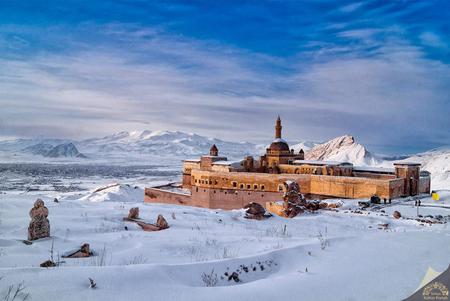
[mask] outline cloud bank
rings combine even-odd
[[[180,16],[143,24],[138,20],[142,9],[126,7],[128,14],[134,14],[133,20],[119,20],[108,15],[100,18],[88,11],[85,16],[68,16],[68,21],[48,22],[51,12],[42,12],[43,24],[25,24],[19,20],[11,20],[0,25],[0,137],[29,137],[36,136],[78,138],[104,135],[123,130],[156,129],[190,131],[223,139],[268,142],[272,137],[273,121],[278,113],[283,117],[287,139],[323,141],[338,135],[351,134],[378,152],[414,152],[450,143],[449,102],[450,68],[445,54],[449,52],[449,42],[443,33],[446,25],[428,20],[430,8],[421,2],[402,7],[365,2],[342,2],[330,7],[313,5],[305,10],[317,16],[317,22],[298,24],[295,13],[281,10],[268,11],[271,3],[258,7],[231,4],[212,21],[218,8],[180,3],[161,5],[159,9]],[[233,28],[228,32],[211,32],[219,23],[226,24],[232,20],[243,25],[243,31],[251,40],[245,42]],[[259,15],[261,9],[265,10],[262,20],[241,20],[243,11]],[[262,32],[267,32],[268,45],[274,45],[279,38],[280,49],[268,49],[260,39]],[[199,29],[190,13],[211,22]],[[418,29],[416,24],[427,24],[426,28]],[[423,20],[416,20],[419,10]],[[23,9],[15,18],[20,19]]]

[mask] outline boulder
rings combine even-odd
[[[160,231],[161,229],[157,226],[153,224],[143,222],[139,221],[135,222],[145,231]]]
[[[51,267],[55,267],[56,265],[53,261],[49,260],[46,261],[40,264],[40,267],[47,267],[45,268]]]
[[[139,207],[134,207],[129,210],[128,219],[139,219]]]
[[[160,228],[161,230],[169,228],[169,226],[167,222],[164,217],[160,214],[161,215],[158,215],[157,219],[156,226]]]
[[[30,241],[42,238],[50,237],[50,226],[49,221],[47,218],[49,212],[43,201],[41,199],[37,199],[33,207],[30,211],[29,216],[30,214],[31,220],[28,229],[28,240]]]
[[[393,212],[393,216],[396,220],[397,219],[401,218],[401,213],[399,211],[395,211]]]
[[[265,213],[267,212],[266,211],[264,207],[258,203],[252,202],[244,206],[244,209],[246,209],[246,213],[245,218],[251,219],[255,219],[260,220],[270,217],[270,215]]]

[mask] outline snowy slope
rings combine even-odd
[[[305,141],[304,142],[300,142],[296,144],[290,145],[290,148],[295,150],[293,151],[296,153],[298,153],[302,148],[304,152],[308,151],[320,143]]]
[[[371,209],[358,214],[352,212],[357,206],[355,200],[345,200],[345,206],[339,211],[321,211],[288,219],[275,216],[263,221],[245,219],[243,210],[230,211],[161,204],[125,203],[111,201],[92,202],[83,199],[84,195],[68,197],[58,195],[59,203],[52,202],[55,195],[12,194],[0,195],[0,215],[2,219],[0,230],[0,298],[5,295],[9,286],[24,283],[24,293],[30,293],[30,300],[159,300],[369,300],[402,300],[412,294],[419,285],[429,266],[438,271],[447,269],[449,262],[450,231],[446,224],[423,225],[414,220],[392,218],[392,210],[399,210],[404,217],[416,217],[416,210],[412,200],[399,200],[383,208],[386,214],[378,209]],[[37,197],[42,198],[49,210],[51,238],[34,241],[32,245],[26,245],[21,241],[27,237],[27,228],[30,218],[28,213]],[[162,214],[170,225],[169,229],[157,232],[145,232],[135,224],[123,220],[131,207],[140,207],[140,216],[144,221],[155,222],[158,214]],[[63,259],[60,267],[40,268],[39,264],[53,257],[57,261],[60,255],[77,248],[87,242],[95,255],[89,258]],[[424,205],[433,202],[430,198],[424,199],[420,214],[433,216],[449,214],[450,194],[442,192],[442,207],[428,207]],[[217,276],[217,284],[209,288],[202,279],[203,273]],[[238,272],[240,282],[229,280],[227,275]],[[96,289],[89,288],[89,277],[97,283]],[[385,230],[380,224],[389,226]]]
[[[349,162],[356,165],[369,166],[376,165],[381,162],[363,146],[355,141],[354,137],[347,135],[335,138],[325,143],[316,145],[305,153],[305,159],[310,160],[323,160],[334,161]]]
[[[137,186],[133,186],[126,184],[112,183],[114,184],[110,184],[96,188],[90,193],[80,198],[80,200],[94,202],[103,202],[107,201],[116,202],[138,202],[142,201],[144,197],[144,193],[143,189]]]
[[[417,162],[422,164],[422,169],[431,172],[431,179],[432,189],[450,189],[450,147],[444,147],[436,149],[414,155],[404,160],[410,162]]]

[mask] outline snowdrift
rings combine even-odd
[[[144,193],[143,189],[137,186],[133,186],[126,184],[113,183],[105,186],[100,187],[94,190],[94,191],[83,197],[79,199],[83,201],[96,202],[142,202],[144,197]]]

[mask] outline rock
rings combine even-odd
[[[139,207],[134,207],[129,210],[128,219],[139,219]]]
[[[29,216],[30,214],[31,220],[28,229],[28,240],[34,240],[42,238],[49,237],[50,235],[50,226],[49,221],[47,218],[49,212],[44,203],[41,199],[37,199],[33,207],[30,211]]]
[[[158,215],[157,219],[156,226],[160,228],[161,230],[169,228],[169,226],[167,222],[164,217],[160,214],[161,215]]]
[[[59,203],[59,200],[56,198],[54,198],[54,202],[57,203]]]
[[[46,261],[40,264],[40,267],[47,267],[45,268],[51,267],[55,267],[56,265],[53,261],[49,260]]]
[[[146,222],[137,221],[136,223],[145,231],[160,231],[161,229],[157,226],[153,224],[145,223]]]
[[[246,209],[246,213],[245,218],[252,219],[261,220],[270,217],[270,215],[267,215],[266,212],[265,208],[261,205],[258,203],[252,202],[244,206],[244,209]]]
[[[239,276],[237,272],[233,272],[229,277],[228,275],[228,281],[234,280],[236,282],[240,282]]]
[[[71,252],[66,255],[61,256],[64,258],[82,258],[89,257],[92,255],[93,255],[91,251],[90,253],[90,247],[88,243],[84,243],[78,250],[74,251]]]
[[[296,216],[301,213],[305,211],[307,203],[303,196],[300,192],[300,188],[297,182],[293,181],[286,181],[284,185],[285,185],[286,192],[284,193],[283,198],[284,203],[283,206],[283,216],[291,218]]]
[[[397,219],[401,218],[401,213],[399,211],[395,211],[393,212],[393,216],[396,220]]]

